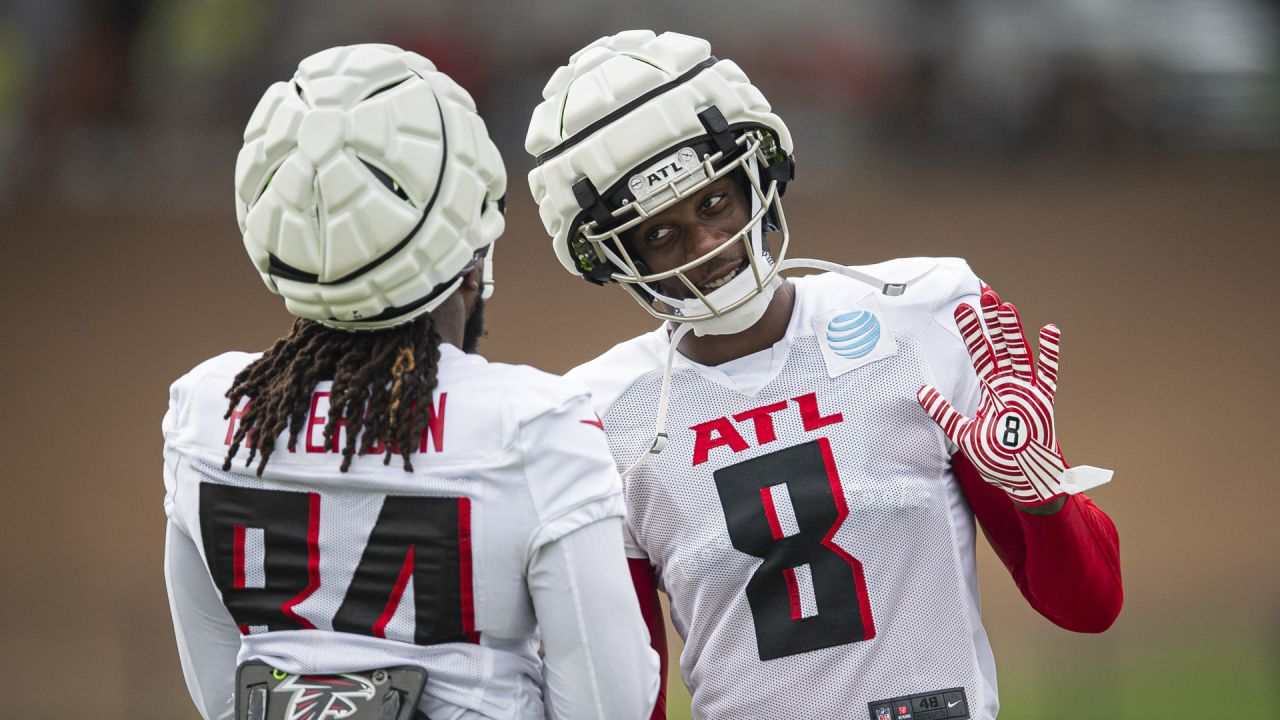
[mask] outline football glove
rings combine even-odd
[[[1103,484],[1111,479],[1112,471],[1088,466],[1067,467],[1056,438],[1053,410],[1057,378],[1060,332],[1054,324],[1046,325],[1039,333],[1039,358],[1034,367],[1018,311],[985,286],[981,297],[982,317],[968,304],[960,304],[954,313],[957,325],[970,356],[982,388],[980,404],[973,419],[960,414],[933,386],[922,386],[916,394],[921,405],[951,441],[965,453],[985,481],[1004,490],[1014,502],[1023,505],[1038,505]],[[984,319],[990,339],[983,332]]]

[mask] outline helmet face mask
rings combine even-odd
[[[778,271],[763,239],[766,217],[772,218],[781,237],[777,257],[784,256],[789,239],[779,197],[779,182],[769,177],[763,185],[758,167],[767,167],[770,159],[766,150],[772,137],[764,130],[741,131],[731,152],[708,152],[707,142],[688,142],[656,163],[620,181],[625,193],[616,190],[605,197],[615,198],[610,224],[604,225],[594,219],[579,226],[573,236],[580,254],[587,245],[597,261],[607,263],[613,270],[608,279],[621,285],[642,307],[659,319],[681,322],[700,322],[732,312],[768,289]],[[655,272],[638,258],[626,238],[629,232],[716,182],[737,172],[743,179],[751,210],[748,221],[712,250],[674,267]],[[749,269],[712,292],[702,292],[691,276],[699,268],[741,244]],[[663,290],[673,279],[679,283],[680,297]],[[745,275],[750,281],[737,282]]]

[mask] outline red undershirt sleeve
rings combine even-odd
[[[652,567],[647,559],[627,558],[632,579],[639,600],[640,608],[651,638],[651,646],[658,654],[660,659],[659,688],[653,711],[650,720],[666,720],[665,704],[668,664],[667,641],[664,621]]]
[[[1077,632],[1103,632],[1115,621],[1123,603],[1118,534],[1111,519],[1084,495],[1069,496],[1061,510],[1052,515],[1034,515],[1018,510],[1004,491],[985,482],[961,451],[951,458],[955,474],[986,537],[1031,606],[1058,626]]]

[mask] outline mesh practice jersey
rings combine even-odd
[[[909,717],[993,719],[998,708],[994,664],[980,616],[974,554],[974,521],[951,469],[949,442],[915,400],[920,385],[934,384],[962,412],[972,415],[980,398],[977,380],[952,316],[960,301],[977,306],[980,283],[962,260],[913,258],[857,268],[890,284],[920,277],[895,298],[843,275],[828,273],[793,279],[797,298],[786,336],[770,349],[712,368],[678,356],[672,371],[667,447],[624,481],[633,557],[648,557],[671,600],[672,621],[686,644],[681,657],[682,677],[692,691],[694,717],[721,720],[788,719],[825,720]],[[619,345],[567,375],[590,386],[618,465],[625,469],[651,444],[669,333],[664,327]]]
[[[411,664],[425,668],[429,678],[420,708],[433,718],[544,718],[539,637],[530,588],[539,552],[609,524],[618,539],[623,507],[620,482],[584,388],[530,368],[493,363],[442,344],[434,406],[409,473],[396,455],[384,466],[380,453],[355,458],[348,473],[339,472],[338,444],[323,444],[330,383],[320,383],[295,451],[288,451],[282,435],[261,479],[244,467],[249,448],[241,448],[231,473],[220,469],[244,405],[227,420],[225,394],[235,375],[257,356],[230,352],[203,363],[173,384],[165,422],[165,509],[170,521],[167,569],[176,624],[180,608],[212,595],[216,608],[187,612],[186,624],[223,621],[229,631],[220,635],[193,627],[178,627],[180,650],[196,704],[226,712],[236,662],[259,660],[292,673],[328,673]],[[628,672],[656,690],[657,657],[647,650],[648,638],[637,609],[610,605],[613,625],[626,627],[637,666],[652,665]],[[613,542],[620,596],[635,604],[619,540]],[[192,683],[192,673],[218,676],[213,681]],[[557,588],[567,605],[575,600],[570,589]],[[197,692],[218,692],[219,698],[196,698]],[[220,663],[203,656],[224,653]]]

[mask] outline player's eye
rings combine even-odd
[[[726,197],[726,193],[715,193],[703,199],[700,208],[703,212],[718,212],[723,209]]]
[[[669,239],[674,230],[671,226],[660,226],[651,229],[645,234],[644,238],[646,245],[653,246],[657,246],[662,244]]]

